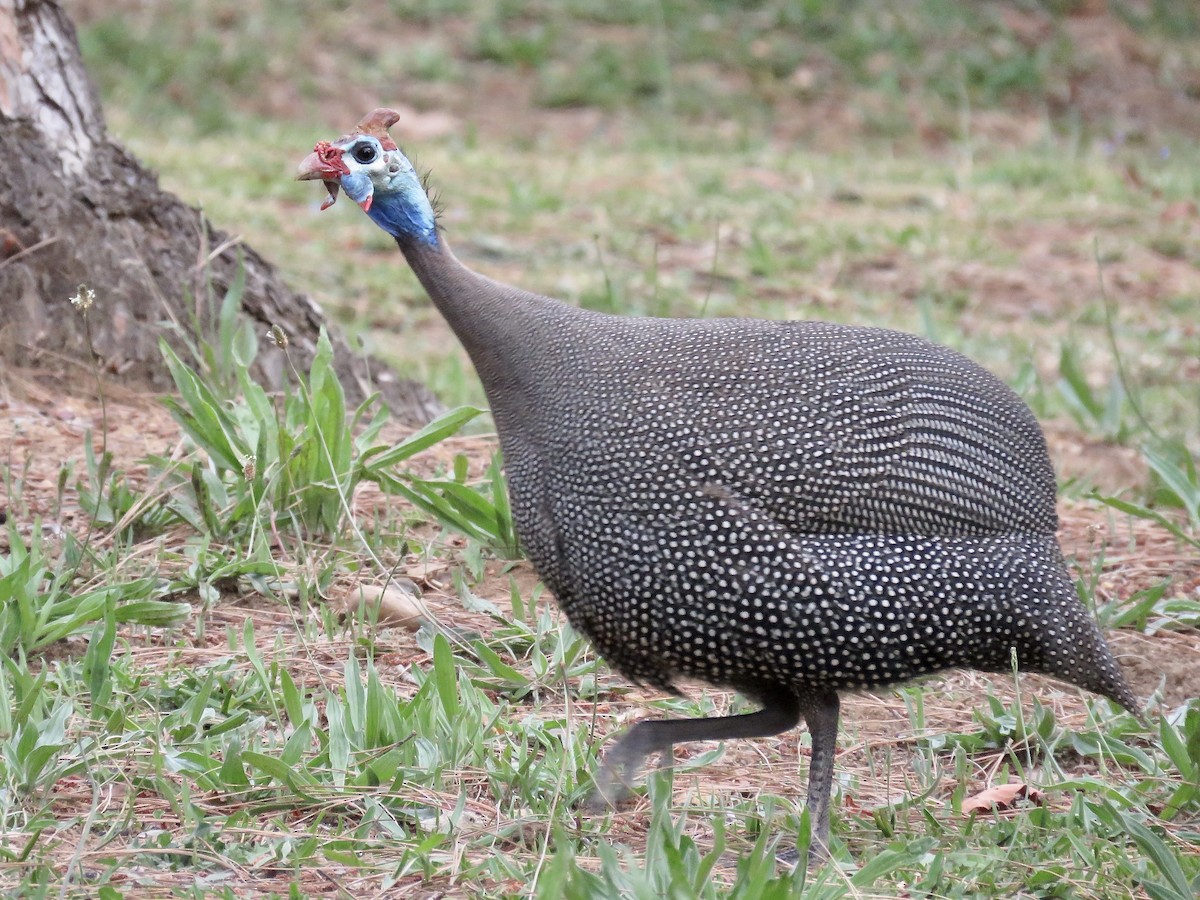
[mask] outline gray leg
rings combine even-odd
[[[647,757],[655,753],[669,754],[673,745],[682,742],[704,740],[722,740],[775,735],[794,727],[800,720],[800,702],[791,692],[781,691],[762,695],[757,698],[764,706],[759,712],[725,717],[676,720],[646,720],[636,723],[605,756],[603,764],[595,779],[595,788],[587,804],[594,810],[618,803],[628,791]],[[836,730],[836,699],[833,724]]]
[[[807,795],[807,802],[812,830],[809,858],[809,864],[822,862],[829,857],[830,813],[829,808],[832,789],[833,770],[840,705],[838,695],[831,690],[807,695],[801,699],[801,709],[812,739],[812,750]]]

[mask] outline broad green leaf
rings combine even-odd
[[[440,700],[448,721],[453,722],[459,714],[460,702],[458,692],[457,671],[452,650],[449,643],[443,634],[439,633],[435,636],[433,658],[434,678]]]
[[[381,471],[404,461],[455,434],[468,422],[483,413],[483,409],[467,406],[462,406],[449,411],[428,424],[404,440],[390,448],[373,448],[362,455],[359,462],[364,467],[365,477],[372,478]]]

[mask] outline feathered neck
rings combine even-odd
[[[437,215],[423,179],[418,176],[413,166],[404,155],[396,150],[393,157],[400,170],[391,176],[388,193],[376,193],[367,211],[368,216],[380,227],[398,240],[405,238],[432,245],[437,243]]]
[[[396,240],[410,266],[435,305],[467,351],[482,381],[503,440],[506,422],[525,414],[537,385],[530,355],[531,348],[545,345],[579,311],[558,301],[498,282],[477,273],[458,260],[449,247],[443,233],[436,231],[432,243],[410,236],[399,236]]]

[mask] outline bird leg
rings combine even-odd
[[[607,805],[616,805],[628,794],[633,782],[647,757],[655,753],[666,754],[668,763],[672,763],[671,754],[673,744],[690,741],[747,738],[775,735],[794,727],[800,720],[800,702],[794,694],[783,689],[759,694],[756,698],[764,705],[758,712],[724,717],[672,720],[646,720],[636,723],[605,756],[587,805],[594,810],[602,809]],[[836,730],[836,703],[833,722]]]
[[[840,702],[836,692],[827,690],[806,695],[800,699],[799,705],[812,739],[812,752],[808,778],[807,803],[812,831],[810,841],[808,861],[810,865],[826,860],[829,855],[830,825],[830,808]]]

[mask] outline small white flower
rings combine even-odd
[[[70,298],[70,302],[79,312],[86,313],[93,306],[95,299],[95,291],[84,284],[80,284],[75,295]]]

